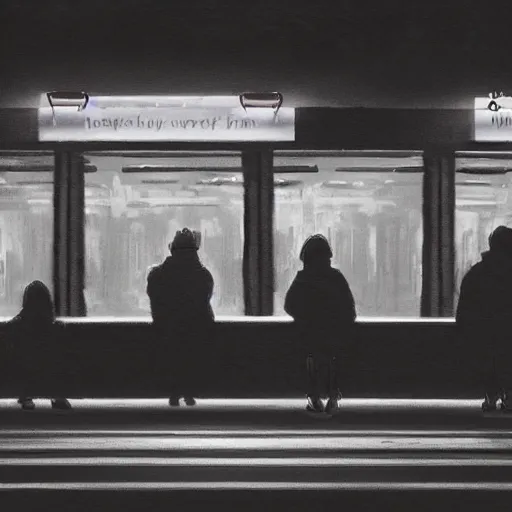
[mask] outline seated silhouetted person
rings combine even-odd
[[[340,395],[337,380],[335,355],[337,351],[337,345],[349,336],[356,317],[354,299],[346,279],[339,270],[331,267],[332,252],[328,242],[324,236],[317,234],[308,238],[301,249],[300,258],[304,265],[304,269],[299,271],[286,295],[285,310],[295,320],[307,365],[307,393],[308,401],[307,410],[316,413],[326,412],[330,414],[337,409]],[[321,398],[329,398],[325,407]]]
[[[511,383],[507,370],[511,363],[512,347],[512,229],[504,226],[498,226],[489,237],[489,251],[482,253],[482,260],[474,265],[466,274],[462,281],[456,316],[457,325],[466,342],[477,348],[485,368],[485,400],[482,405],[483,411],[496,410],[498,400],[502,399],[502,408],[507,409],[512,405],[511,397],[506,395]]]
[[[63,363],[59,359],[58,333],[55,324],[54,308],[50,292],[46,285],[40,281],[33,281],[26,287],[24,292],[22,308],[18,315],[9,322],[7,328],[7,335],[9,348],[14,360],[14,367],[21,393],[18,402],[24,410],[33,410],[35,406],[32,398],[36,396],[43,382],[50,377],[53,380],[59,380],[59,372],[58,365]],[[51,400],[52,408],[57,409],[72,409],[69,403],[64,397],[56,397]]]
[[[199,233],[194,233],[187,228],[177,232],[173,241],[169,246],[171,254],[162,264],[152,268],[148,276],[147,292],[150,299],[153,322],[160,344],[160,354],[161,360],[160,371],[167,374],[170,368],[172,377],[172,392],[169,402],[170,406],[178,406],[180,397],[184,397],[186,405],[196,405],[193,395],[197,366],[195,360],[204,347],[210,329],[214,322],[214,315],[210,303],[214,285],[212,275],[201,263],[197,253],[200,244]]]

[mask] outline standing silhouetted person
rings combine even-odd
[[[155,329],[161,344],[161,354],[166,354],[161,371],[165,373],[171,368],[174,383],[169,405],[178,406],[180,397],[184,397],[187,405],[196,405],[192,395],[197,368],[195,357],[203,348],[211,327],[214,322],[214,315],[210,303],[214,285],[212,275],[201,263],[197,253],[200,244],[199,233],[194,233],[186,228],[181,231],[177,231],[174,240],[169,246],[171,254],[162,264],[152,268],[148,276],[147,292],[150,299],[152,315]]]
[[[346,279],[340,271],[331,266],[332,251],[326,238],[319,233],[306,239],[300,254],[300,259],[304,264],[304,269],[299,271],[286,295],[285,304],[285,311],[294,318],[305,353],[308,380],[307,391],[308,403],[307,410],[314,413],[332,412],[337,408],[340,395],[337,383],[335,354],[337,344],[350,335],[356,316],[354,299]],[[325,408],[320,398],[329,398]]]
[[[511,406],[506,393],[511,383],[507,379],[506,370],[510,363],[512,343],[512,229],[504,226],[498,226],[489,237],[489,251],[482,252],[482,260],[474,265],[467,273],[462,280],[456,319],[460,331],[473,346],[480,348],[485,361],[485,400],[482,405],[484,411],[496,409],[497,402],[501,397],[503,409]]]
[[[14,359],[14,365],[21,391],[18,402],[24,410],[33,410],[35,406],[32,397],[36,396],[43,381],[51,375],[54,380],[59,378],[57,366],[63,362],[59,360],[58,333],[55,324],[55,317],[54,308],[50,292],[46,285],[40,281],[33,281],[25,289],[23,297],[22,310],[8,324],[7,334],[9,347]],[[72,409],[69,403],[63,396],[51,399],[52,409]]]

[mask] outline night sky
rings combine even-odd
[[[226,94],[252,90],[278,90],[284,93],[286,105],[412,107],[471,107],[473,98],[496,89],[512,93],[512,5],[486,2],[456,1],[383,1],[379,2],[345,1],[260,0],[252,3],[242,0],[96,0],[80,2],[73,0],[0,0],[0,105],[27,106],[36,105],[40,93],[49,90],[84,90],[92,94]]]

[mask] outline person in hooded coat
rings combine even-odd
[[[162,264],[152,268],[148,274],[147,291],[150,300],[153,322],[157,337],[160,342],[161,353],[167,353],[168,357],[160,359],[165,367],[160,369],[165,375],[171,367],[172,379],[172,394],[169,401],[170,406],[179,406],[179,398],[184,396],[186,405],[196,405],[192,395],[194,388],[194,372],[198,372],[194,356],[205,349],[204,343],[209,338],[214,321],[214,315],[210,302],[212,297],[214,283],[212,275],[201,263],[197,253],[200,244],[199,233],[194,233],[186,228],[181,231],[177,231],[174,240],[169,246],[171,254]]]
[[[340,342],[350,336],[351,330],[356,318],[356,313],[353,295],[345,278],[339,270],[331,267],[332,250],[326,238],[317,233],[306,240],[300,252],[300,259],[304,264],[304,269],[298,272],[287,293],[285,300],[285,311],[294,318],[303,348],[306,361],[308,382],[307,387],[308,406],[307,410],[315,413],[332,412],[337,408],[340,395],[337,383],[335,355]],[[329,398],[325,408],[320,398]]]
[[[497,403],[501,397],[503,409],[510,408],[511,401],[507,395],[507,388],[510,384],[506,369],[510,366],[512,327],[512,229],[504,226],[499,226],[489,236],[489,251],[482,252],[482,260],[471,267],[462,280],[456,316],[457,327],[467,346],[467,342],[485,354],[483,358],[485,366],[485,399],[482,405],[484,411],[496,409]]]
[[[7,343],[14,360],[14,367],[21,392],[18,402],[24,410],[33,410],[35,406],[32,398],[37,392],[43,380],[51,374],[58,379],[60,371],[55,367],[63,362],[59,360],[60,351],[58,345],[59,335],[55,323],[55,317],[54,308],[50,292],[45,284],[37,280],[32,282],[25,288],[21,311],[7,324]],[[52,408],[66,410],[72,409],[70,404],[63,396],[51,399]]]

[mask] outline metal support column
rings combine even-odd
[[[260,260],[261,268],[260,274],[261,284],[261,315],[266,316],[272,316],[274,311],[274,252],[273,248],[274,232],[274,188],[273,165],[273,156],[271,151],[263,151],[259,153],[260,159],[260,245],[261,258]]]
[[[244,151],[242,155],[242,165],[244,173],[244,262],[243,266],[245,311],[246,315],[255,316],[265,316],[273,314],[274,277],[273,272],[273,217],[274,205],[272,155],[271,151]]]
[[[440,203],[441,209],[441,224],[442,226],[440,247],[442,252],[440,253],[442,273],[441,306],[440,316],[445,317],[449,317],[454,316],[455,269],[455,152],[451,151],[440,157],[441,177]]]
[[[69,211],[70,215],[69,222],[70,227],[69,250],[69,280],[70,290],[69,294],[70,304],[70,316],[86,316],[85,298],[84,294],[85,282],[85,197],[84,162],[80,155],[73,154],[70,161],[71,165],[70,184],[69,194],[70,200]]]
[[[455,253],[454,234],[455,202],[455,159],[454,152],[446,149],[429,149],[424,154],[424,177],[423,194],[424,202],[423,207],[424,229],[423,260],[422,300],[421,311],[422,316],[441,317],[448,317],[453,316],[454,270]]]
[[[54,287],[56,310],[58,316],[85,316],[84,285],[84,171],[83,159],[79,155],[69,152],[57,152],[55,159],[54,204]]]

